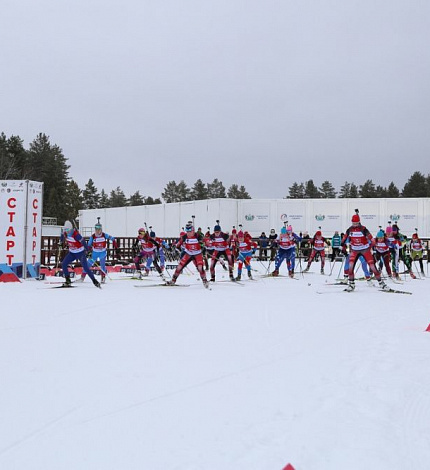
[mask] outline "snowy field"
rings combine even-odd
[[[134,288],[158,282],[155,273],[146,281],[123,280],[124,275],[113,273],[102,290],[94,288],[89,280],[73,289],[57,289],[43,281],[0,284],[0,470],[281,470],[290,462],[296,470],[429,470],[430,462],[430,333],[425,331],[430,322],[429,280],[404,280],[403,284],[390,286],[412,292],[413,296],[385,293],[360,281],[354,293],[341,292],[342,287],[326,285],[337,277],[339,262],[331,276],[318,274],[296,275],[299,280],[262,278],[254,271],[256,281],[220,282],[205,290],[195,274],[182,275],[177,282],[191,284],[188,288]],[[218,280],[227,280],[223,270],[218,272]],[[263,271],[260,263],[254,263],[254,268]]]

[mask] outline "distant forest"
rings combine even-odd
[[[183,180],[179,182],[169,181],[161,194],[161,199],[142,195],[139,190],[127,197],[120,186],[107,192],[104,188],[99,191],[94,182],[90,177],[84,188],[80,188],[69,174],[68,160],[59,146],[51,143],[47,135],[40,133],[29,145],[28,149],[24,149],[23,140],[18,136],[7,137],[2,131],[0,135],[0,180],[32,180],[44,182],[44,204],[43,215],[47,217],[55,217],[60,225],[66,220],[76,220],[79,210],[88,209],[145,205],[218,198],[252,199],[244,185],[232,184],[228,189],[216,178],[210,183],[205,183],[199,178],[190,188]],[[360,185],[346,181],[337,192],[330,181],[325,181],[318,187],[312,179],[304,182],[295,182],[288,189],[285,198],[290,199],[317,198],[335,198],[430,197],[430,175],[415,171],[409,178],[401,190],[392,182],[386,187],[376,184],[370,179]]]

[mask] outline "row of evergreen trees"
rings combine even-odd
[[[29,144],[29,148],[25,149],[21,138],[17,136],[8,137],[3,133],[0,133],[0,179],[26,179],[44,182],[44,216],[56,217],[59,223],[63,223],[65,219],[76,219],[79,210],[88,209],[156,204],[160,204],[163,200],[149,196],[142,196],[138,190],[128,198],[119,186],[108,194],[103,189],[99,192],[91,177],[82,191],[74,180],[69,177],[69,166],[61,148],[57,145],[50,143],[49,137],[41,133]],[[338,193],[329,181],[324,181],[318,188],[311,179],[303,183],[294,183],[288,190],[287,198],[295,199],[310,198],[331,198],[430,197],[430,175],[426,176],[417,170],[410,177],[401,192],[392,181],[388,187],[373,184],[373,180],[368,180],[362,185],[345,182]],[[251,197],[244,186],[232,184],[227,190],[221,181],[215,179],[210,183],[205,183],[199,178],[191,188],[184,182],[169,181],[161,194],[161,198],[167,203],[218,198],[250,199]]]

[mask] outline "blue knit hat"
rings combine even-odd
[[[381,230],[379,230],[376,236],[378,238],[383,238],[385,235],[385,233]]]

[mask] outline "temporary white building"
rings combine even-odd
[[[392,198],[322,199],[246,199],[242,200],[223,198],[206,200],[153,205],[87,210],[79,211],[79,228],[84,235],[89,235],[98,219],[103,225],[104,230],[110,234],[119,237],[135,236],[139,227],[152,227],[159,237],[177,237],[187,221],[194,220],[196,226],[206,231],[208,227],[212,230],[218,219],[223,231],[231,231],[234,225],[237,229],[240,224],[255,237],[274,228],[277,232],[287,221],[297,233],[307,231],[311,234],[320,228],[325,236],[332,236],[335,230],[342,232],[350,225],[351,217],[358,208],[362,223],[374,234],[378,231],[380,226],[385,228],[389,222],[397,223],[404,234],[411,235],[416,229],[422,238],[430,238],[430,198]]]

